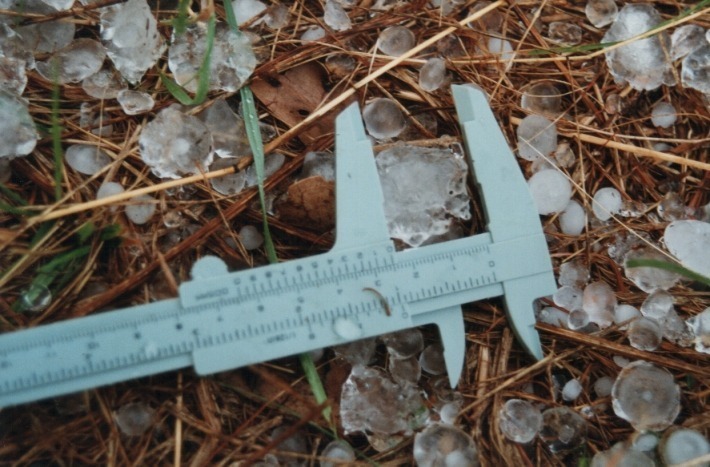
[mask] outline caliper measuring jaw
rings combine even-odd
[[[178,298],[73,319],[0,335],[0,408],[20,404],[191,366],[200,376],[426,324],[439,326],[450,383],[455,388],[461,375],[465,354],[465,332],[461,304],[503,295],[510,323],[522,344],[536,359],[542,356],[539,338],[534,328],[533,299],[555,292],[555,285],[549,256],[538,216],[525,181],[482,92],[467,86],[452,86],[454,100],[463,131],[467,154],[484,199],[489,231],[475,236],[398,252],[390,238],[384,212],[383,197],[371,144],[365,133],[359,109],[355,103],[342,112],[336,119],[336,243],[332,250],[324,254],[231,273],[219,258],[208,256],[194,263],[191,281],[181,284]]]

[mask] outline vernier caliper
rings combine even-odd
[[[451,386],[456,387],[464,364],[465,334],[461,304],[497,296],[504,298],[509,320],[521,344],[538,360],[543,355],[534,323],[533,299],[555,292],[550,259],[540,221],[525,181],[482,92],[469,86],[452,86],[453,94],[469,160],[484,198],[488,233],[398,252],[390,239],[384,214],[383,199],[371,144],[366,136],[357,104],[350,105],[336,119],[336,241],[333,249],[324,254],[229,274],[223,261],[209,255],[194,264],[191,281],[181,284],[177,298],[45,325],[0,336],[0,408],[191,366],[200,376],[426,324],[438,325]]]

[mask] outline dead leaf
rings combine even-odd
[[[326,180],[318,175],[294,182],[288,189],[284,199],[278,204],[278,211],[282,220],[291,222],[298,225],[318,230],[331,230],[335,225],[335,203],[334,182]]]

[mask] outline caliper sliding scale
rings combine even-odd
[[[510,323],[522,345],[536,358],[542,358],[540,341],[534,326],[533,299],[554,293],[555,285],[550,260],[540,221],[525,181],[482,92],[470,86],[452,86],[453,95],[466,146],[468,158],[483,195],[489,231],[474,236],[397,252],[388,233],[383,207],[383,197],[370,140],[366,137],[357,103],[349,106],[336,119],[336,241],[333,250],[316,256],[230,273],[219,258],[207,256],[194,264],[191,281],[182,284],[176,298],[36,327],[0,336],[0,408],[192,366],[200,376],[426,324],[439,326],[450,384],[455,388],[464,365],[465,335],[461,304],[503,295]]]

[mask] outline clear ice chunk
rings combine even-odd
[[[155,199],[148,195],[141,195],[134,198],[130,204],[126,206],[125,211],[127,218],[133,223],[137,225],[142,225],[148,222],[154,215],[156,208]]]
[[[285,5],[280,4],[276,4],[269,7],[264,19],[267,26],[272,29],[280,29],[286,27],[288,24],[290,13],[288,7]]]
[[[341,4],[336,0],[326,0],[324,10],[324,15],[323,19],[326,25],[335,31],[343,31],[351,29],[352,23],[347,13]]]
[[[317,41],[323,38],[326,34],[325,30],[319,26],[311,26],[304,31],[300,37],[302,41],[306,42],[310,42]]]
[[[690,428],[678,428],[665,436],[660,446],[660,451],[661,457],[666,465],[689,465],[708,466],[707,462],[701,464],[689,463],[695,459],[710,454],[710,443],[706,437],[698,431]]]
[[[43,54],[47,54],[55,52],[67,46],[73,41],[76,27],[73,21],[57,20],[53,21],[39,22],[16,27],[16,31],[22,40],[22,45],[29,52]],[[45,15],[49,16],[55,14],[59,11],[53,6],[46,2],[35,0],[20,0],[10,2],[9,9],[22,13],[31,13]]]
[[[101,8],[101,35],[106,46],[108,55],[117,69],[125,79],[134,84],[138,83],[147,70],[153,66],[162,54],[165,48],[164,42],[157,29],[157,23],[146,0],[129,0],[125,2]]]
[[[153,109],[155,102],[151,95],[143,92],[125,89],[120,91],[117,96],[117,99],[123,110],[126,115],[136,115],[147,112]]]
[[[51,304],[53,296],[48,287],[38,282],[32,282],[21,294],[20,302],[23,310],[35,313],[43,311]]]
[[[5,57],[0,54],[0,89],[18,96],[21,96],[27,84],[26,66],[26,62],[23,60],[11,57]]]
[[[232,0],[232,6],[236,20],[239,26],[245,24],[264,12],[267,8],[266,4],[258,0]]]
[[[343,385],[341,394],[340,411],[342,426],[346,434],[355,432],[387,434],[403,433],[408,434],[423,425],[428,414],[428,410],[418,388],[409,384],[402,385],[394,382],[381,370],[360,365],[355,365],[346,381]]]
[[[120,91],[125,90],[127,87],[125,82],[122,78],[119,73],[112,69],[105,68],[86,78],[82,82],[82,87],[89,96],[99,99],[112,99],[117,97]]]
[[[649,293],[655,290],[660,289],[666,290],[674,286],[680,278],[679,274],[659,268],[649,267],[628,267],[628,261],[636,259],[649,259],[667,261],[668,259],[665,255],[649,247],[642,247],[637,249],[629,251],[624,257],[624,264],[626,277],[642,290]]]
[[[427,60],[427,61],[422,67],[419,72],[419,85],[424,91],[433,92],[442,87],[446,81],[446,62],[441,58],[435,57]]]
[[[507,40],[496,37],[489,37],[487,44],[488,52],[492,54],[507,66],[509,66],[514,58],[515,54],[511,43]]]
[[[613,312],[617,304],[617,300],[615,292],[606,282],[601,281],[597,281],[591,283],[584,288],[583,297],[583,310],[589,314],[590,321],[597,324],[601,328],[605,328],[609,326],[613,323]]]
[[[29,113],[26,101],[24,99],[0,89],[0,157],[6,157],[23,156],[30,153],[34,150],[38,138],[38,134],[33,121]]]
[[[97,146],[82,144],[76,144],[68,147],[65,153],[65,161],[71,168],[85,175],[93,175],[111,163],[112,159],[102,150]]]
[[[423,335],[417,328],[412,328],[383,335],[380,338],[387,348],[388,353],[395,359],[407,359],[416,356],[423,350],[424,346]]]
[[[264,242],[264,238],[260,231],[256,227],[252,225],[244,225],[240,230],[238,234],[240,241],[246,250],[254,250],[260,248]]]
[[[529,85],[522,94],[521,103],[522,108],[531,112],[553,117],[557,117],[561,112],[562,100],[562,96],[558,88],[551,81],[543,80]],[[551,123],[546,122],[548,126]]]
[[[402,26],[391,26],[382,31],[377,41],[377,45],[382,53],[392,56],[401,56],[412,48],[414,47],[416,40],[414,34],[409,28]]]
[[[621,418],[628,421],[637,431],[651,430],[656,431],[662,431],[671,425],[680,412],[680,388],[675,382],[672,374],[667,370],[644,361],[634,361],[621,370],[612,389],[612,401],[614,412]]]
[[[580,446],[586,441],[587,427],[586,421],[578,413],[567,407],[549,408],[543,412],[543,422],[539,435],[540,439],[544,442],[553,453],[561,452],[574,449]]]
[[[593,212],[596,218],[602,221],[607,221],[614,215],[618,214],[622,207],[622,198],[620,193],[616,188],[610,187],[600,188],[594,195],[592,206]]]
[[[674,309],[674,297],[665,290],[657,290],[650,293],[648,297],[644,301],[640,307],[640,311],[643,316],[657,320],[659,322],[665,321]]]
[[[674,85],[676,80],[673,75],[672,64],[667,56],[666,51],[670,50],[670,40],[666,32],[660,32],[649,37],[638,40],[606,52],[606,61],[610,71],[615,80],[620,83],[628,82],[631,87],[637,90],[654,90],[663,84]],[[626,4],[619,13],[616,19],[603,38],[602,42],[624,41],[656,27],[662,20],[660,14],[650,4]]]
[[[384,208],[390,235],[412,246],[419,246],[432,237],[444,234],[449,230],[451,218],[470,219],[470,201],[466,187],[467,166],[462,157],[449,149],[428,148],[403,145],[399,145],[381,152],[377,156],[376,161],[385,202]]]
[[[449,425],[435,424],[430,426],[415,436],[413,452],[415,461],[419,467],[437,467],[441,466],[476,467],[480,465],[478,458],[478,450],[473,440],[466,432]]]
[[[100,70],[106,55],[106,51],[101,43],[92,39],[84,38],[80,38],[75,40],[67,46],[57,52],[45,62],[36,62],[36,69],[47,81],[56,82],[59,84],[74,83],[78,82],[94,74]]]
[[[568,328],[568,315],[563,311],[555,307],[545,307],[540,310],[536,312],[536,320],[543,323],[558,327],[564,328]]]
[[[638,318],[642,316],[640,311],[635,307],[631,305],[625,304],[618,304],[614,310],[614,324],[620,325],[620,329],[624,330],[628,328],[628,321]],[[622,323],[627,323],[627,324],[622,325]]]
[[[528,181],[528,187],[539,214],[546,215],[560,212],[564,210],[568,205],[572,196],[572,188],[571,184],[565,175],[556,169],[545,169],[534,174]]]
[[[241,171],[230,174],[224,175],[220,177],[210,178],[210,184],[214,190],[221,194],[229,196],[240,193],[247,186],[247,176],[246,171]],[[234,166],[239,159],[232,157],[215,157],[209,168],[210,171],[213,171]]]
[[[708,42],[705,37],[705,29],[697,25],[687,24],[676,29],[671,36],[671,57],[674,61],[687,55],[696,49],[704,45]]]
[[[653,106],[651,114],[651,120],[654,126],[662,128],[669,128],[677,121],[677,112],[674,106],[667,102],[659,102]]]
[[[354,366],[359,365],[368,365],[372,360],[374,356],[376,348],[376,340],[373,338],[368,338],[333,347],[334,352],[339,356],[345,359],[349,363]]]
[[[198,118],[204,122],[212,134],[214,151],[219,157],[230,157],[238,159],[242,157],[251,155],[251,150],[246,131],[244,121],[241,117],[234,112],[225,100],[220,98],[215,100],[213,104],[198,115]]]
[[[212,138],[208,128],[198,118],[185,114],[174,108],[169,107],[160,111],[154,120],[148,123],[143,130],[139,138],[139,145],[142,159],[158,177],[178,179],[184,174],[196,174],[207,170],[213,159],[212,144]]]
[[[581,394],[583,390],[583,387],[579,380],[573,378],[566,383],[562,389],[562,396],[563,400],[570,402],[576,400]]]
[[[582,309],[583,302],[582,300],[583,292],[580,288],[573,286],[561,286],[553,295],[553,300],[556,305],[569,311],[580,310]]]
[[[614,382],[614,378],[607,376],[603,376],[596,380],[593,387],[596,394],[599,398],[607,397],[611,394]]]
[[[668,250],[683,266],[696,272],[706,277],[710,277],[710,223],[697,220],[678,220],[670,223],[666,228],[664,234],[664,241]]]
[[[368,132],[371,136],[377,139],[387,139],[396,137],[405,129],[406,121],[404,115],[395,101],[387,98],[376,98],[366,104],[362,113],[364,122]]]
[[[557,132],[556,125],[545,117],[538,115],[529,115],[522,120],[516,131],[519,157],[531,161],[549,156],[557,148]]]
[[[425,347],[420,355],[419,360],[420,365],[423,371],[433,375],[443,375],[446,371],[446,363],[444,357],[444,350],[442,345],[438,343],[434,343]]]
[[[588,0],[588,1],[585,7],[585,14],[590,23],[597,28],[601,28],[614,22],[618,14],[618,8],[614,0]]]
[[[581,288],[589,281],[590,275],[589,268],[581,259],[574,259],[560,264],[559,271],[558,282],[561,287],[566,285]]]
[[[579,235],[583,232],[587,222],[586,212],[579,202],[571,200],[562,212],[559,217],[560,228],[563,234],[576,236]]]
[[[124,188],[117,182],[104,182],[97,191],[96,196],[97,200],[116,195],[125,192]],[[117,212],[117,207],[112,205],[109,209],[113,212]]]
[[[334,165],[335,159],[332,153],[328,152],[319,152],[309,151],[304,158],[301,174],[302,179],[315,176],[319,176],[328,181],[335,181],[335,167]]]
[[[517,443],[528,443],[534,439],[541,429],[543,420],[541,411],[535,406],[527,401],[519,399],[509,399],[498,412],[498,421],[501,431],[506,438]]]
[[[558,21],[554,21],[549,24],[549,28],[548,39],[552,42],[564,46],[573,46],[579,44],[582,40],[583,31],[581,27],[573,23]]]
[[[399,359],[395,358],[390,354],[388,358],[388,370],[393,379],[397,382],[401,384],[406,382],[416,384],[421,377],[421,367],[417,358],[416,357],[412,357],[405,359]]]
[[[696,49],[684,58],[682,63],[681,74],[681,80],[683,87],[695,89],[706,95],[710,94],[710,44],[706,44]]]
[[[696,351],[703,353],[710,354],[710,306],[700,313],[690,318],[685,322],[688,329],[693,335]]]
[[[142,402],[133,402],[121,406],[113,415],[116,423],[122,433],[128,436],[140,436],[150,429],[156,422],[156,418],[155,410],[150,407],[146,404]]]
[[[588,313],[582,310],[573,310],[568,314],[567,319],[567,327],[572,330],[584,330],[590,323],[590,317]]]
[[[217,23],[216,28],[212,53],[210,61],[210,75],[209,90],[220,90],[231,92],[238,90],[251,75],[257,63],[249,38],[246,34],[235,34],[225,23]],[[198,84],[198,73],[203,61],[207,43],[207,30],[204,24],[199,23],[187,28],[179,37],[174,37],[168,52],[168,64],[176,82],[191,92],[196,92]]]
[[[637,349],[645,351],[654,351],[660,346],[663,336],[663,331],[657,320],[645,317],[634,319],[628,326],[627,336],[631,346]]]

